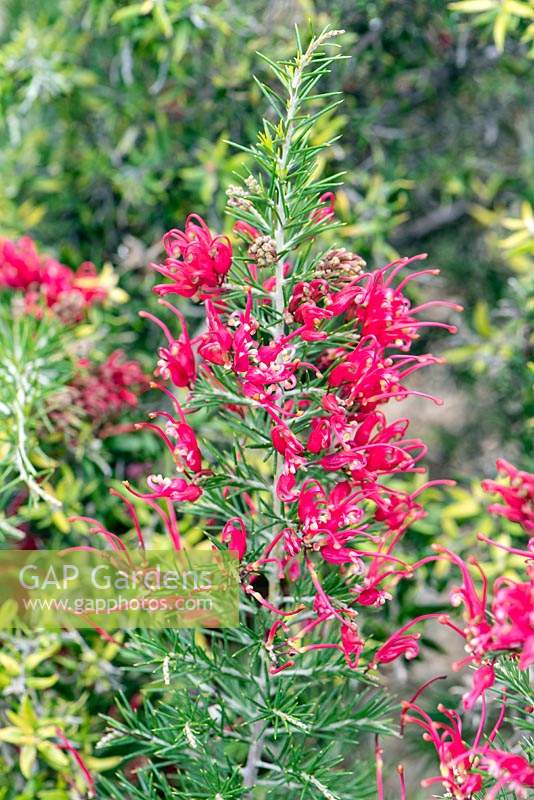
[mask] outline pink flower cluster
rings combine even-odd
[[[173,475],[148,475],[146,492],[125,484],[129,493],[147,503],[160,516],[176,550],[182,548],[174,504],[201,502],[207,492],[220,492],[219,510],[227,506],[229,515],[209,520],[220,530],[219,545],[237,554],[243,592],[274,615],[264,642],[273,675],[292,668],[300,655],[319,650],[340,651],[349,669],[369,668],[418,655],[420,634],[411,628],[432,617],[464,638],[468,656],[455,666],[476,665],[472,688],[463,699],[466,712],[481,698],[483,712],[473,744],[465,743],[459,713],[441,706],[442,721],[434,721],[415,701],[430,681],[403,707],[402,722],[420,726],[440,759],[440,776],[426,780],[426,785],[440,784],[455,800],[471,800],[493,778],[487,799],[493,800],[504,787],[523,797],[534,784],[534,769],[523,756],[497,749],[494,742],[504,717],[504,704],[497,725],[485,736],[487,691],[495,684],[495,661],[502,652],[515,656],[522,670],[534,662],[534,549],[504,548],[527,560],[526,581],[497,578],[490,598],[485,573],[473,557],[467,562],[438,544],[434,554],[410,565],[396,551],[410,525],[426,514],[419,498],[427,487],[449,481],[430,481],[411,493],[391,487],[388,479],[398,474],[423,472],[424,442],[408,435],[409,419],[387,416],[385,406],[414,394],[441,402],[412,388],[407,381],[415,371],[440,362],[433,356],[410,352],[423,327],[455,328],[447,323],[421,320],[418,315],[434,305],[460,310],[457,305],[435,301],[413,307],[405,289],[414,278],[436,275],[436,269],[407,270],[424,256],[399,260],[369,273],[358,256],[337,249],[323,256],[316,276],[304,282],[293,278],[291,263],[279,260],[276,277],[287,286],[282,310],[277,282],[261,271],[277,260],[274,240],[242,220],[234,228],[248,246],[242,302],[225,282],[234,260],[230,240],[212,234],[202,219],[192,215],[183,231],[170,231],[165,240],[168,259],[155,269],[170,281],[155,288],[159,297],[177,294],[204,303],[205,325],[197,336],[190,337],[184,315],[165,298],[159,302],[179,320],[178,334],[153,314],[140,312],[162,329],[167,343],[159,349],[155,376],[187,392],[182,404],[168,387],[153,383],[172,402],[171,411],[158,411],[138,427],[153,431],[162,441],[174,464]],[[220,412],[241,425],[252,414],[274,462],[270,522],[273,533],[266,545],[255,530],[264,503],[260,494],[270,487],[237,482],[235,473],[248,452],[241,451],[234,467],[226,457],[205,459],[202,437],[188,418],[203,405],[196,395],[217,397]],[[461,585],[452,593],[452,606],[463,605],[465,624],[460,628],[452,614],[427,613],[411,620],[378,645],[366,632],[367,609],[378,609],[391,600],[397,583],[425,565],[443,559],[460,569]],[[500,461],[498,467],[508,478],[506,485],[487,480],[485,488],[500,495],[503,503],[489,508],[533,532],[533,476]],[[332,216],[331,198],[323,196],[309,219],[317,226]],[[92,520],[93,531],[104,536],[114,550],[125,547],[119,538]],[[145,545],[133,502],[121,495],[133,522],[141,548]],[[378,798],[383,799],[381,747],[377,744]],[[404,775],[400,768],[401,798],[406,798]],[[305,592],[293,590],[297,581],[304,581]]]
[[[459,800],[470,800],[484,788],[487,777],[495,780],[485,798],[493,800],[504,787],[520,798],[527,798],[529,789],[534,789],[534,767],[522,755],[495,748],[494,743],[505,716],[505,700],[496,724],[488,735],[483,736],[487,713],[487,692],[496,685],[495,663],[502,654],[516,659],[520,669],[524,670],[534,664],[534,559],[533,538],[529,541],[527,550],[504,546],[478,534],[481,541],[520,557],[525,563],[523,581],[499,576],[491,588],[480,563],[473,556],[466,562],[456,554],[439,545],[433,546],[439,558],[444,558],[457,567],[462,578],[461,584],[451,592],[451,605],[464,607],[464,628],[457,627],[450,615],[443,615],[439,620],[454,630],[464,639],[467,656],[452,667],[458,669],[469,664],[478,667],[473,674],[472,688],[463,697],[463,707],[466,712],[471,711],[477,701],[481,700],[482,710],[479,727],[472,745],[468,745],[463,738],[461,719],[457,712],[439,705],[438,711],[446,718],[446,722],[437,722],[414,701],[435,678],[426,683],[404,707],[401,724],[412,723],[424,729],[424,738],[433,743],[440,762],[440,775],[422,782],[427,786],[440,783],[449,795]],[[509,478],[509,485],[490,480],[484,481],[483,486],[488,492],[501,494],[503,505],[490,505],[488,511],[520,524],[527,534],[533,533],[534,475],[520,470],[500,459],[496,467]]]
[[[24,309],[30,313],[41,315],[44,308],[49,308],[65,322],[75,322],[82,318],[85,310],[95,302],[100,302],[106,298],[107,292],[98,281],[98,276],[95,266],[90,262],[85,262],[75,271],[46,255],[39,254],[35,244],[29,236],[23,236],[17,241],[0,238],[0,288],[23,292],[24,298]]]
[[[441,774],[421,781],[424,788],[440,784],[449,796],[457,800],[471,800],[482,791],[488,777],[496,780],[484,796],[486,800],[495,800],[501,789],[505,788],[516,793],[517,798],[526,798],[528,789],[534,788],[534,768],[523,756],[502,750],[493,745],[504,720],[506,707],[503,701],[497,721],[488,734],[484,735],[487,718],[487,705],[484,697],[480,721],[472,745],[465,742],[462,720],[458,713],[440,704],[437,710],[445,720],[436,721],[415,702],[423,690],[440,677],[427,681],[410,701],[404,702],[401,718],[401,728],[410,723],[416,725],[424,731],[423,738],[433,744],[439,759]]]
[[[231,266],[232,250],[229,240],[222,236],[213,237],[203,219],[194,214],[187,218],[184,231],[173,229],[164,236],[163,244],[168,257],[163,265],[152,265],[160,274],[172,281],[155,287],[154,291],[161,296],[171,293],[177,293],[184,297],[204,298],[216,292]]]
[[[388,663],[403,655],[411,659],[418,653],[418,635],[400,631],[379,648],[368,644],[357,619],[361,609],[386,604],[397,581],[413,574],[413,568],[393,552],[411,522],[425,514],[418,497],[428,484],[412,494],[390,488],[382,480],[400,473],[421,472],[426,445],[408,435],[409,419],[388,420],[383,409],[387,402],[421,394],[406,383],[412,373],[440,359],[409,352],[422,327],[438,326],[454,332],[452,324],[420,321],[418,314],[434,304],[460,310],[455,304],[431,302],[414,308],[404,290],[413,279],[437,274],[433,269],[406,271],[424,256],[399,260],[374,272],[363,272],[360,258],[339,250],[322,259],[330,267],[330,280],[292,281],[292,267],[285,262],[283,272],[289,288],[282,321],[269,322],[275,310],[272,277],[262,281],[260,258],[272,257],[274,243],[248,223],[238,222],[235,229],[248,246],[250,283],[244,287],[244,304],[228,298],[224,281],[232,263],[232,247],[227,238],[213,235],[201,218],[190,216],[183,231],[173,230],[164,238],[168,259],[155,269],[170,280],[154,289],[161,297],[176,294],[202,301],[206,316],[206,330],[191,339],[183,314],[164,298],[159,302],[179,319],[179,335],[149,312],[140,312],[163,329],[167,342],[158,352],[157,377],[190,391],[193,400],[199,379],[225,398],[225,388],[231,384],[231,398],[220,402],[225,411],[245,419],[247,407],[263,414],[275,461],[273,496],[283,523],[262,550],[253,534],[256,506],[247,489],[241,496],[251,513],[247,519],[234,515],[221,521],[221,541],[240,556],[243,590],[276,616],[265,642],[274,673],[292,666],[299,654],[328,647],[340,650],[349,666],[356,670],[367,647],[367,664]],[[193,502],[203,495],[203,482],[214,470],[202,468],[202,449],[193,428],[185,421],[190,409],[173,400],[178,416],[160,412],[165,424],[144,423],[160,437],[173,458],[179,476],[150,475],[147,480],[149,491],[128,490],[148,501]],[[292,605],[285,596],[266,596],[258,587],[259,575],[272,573],[285,585],[308,575],[314,597],[309,605]],[[341,601],[325,590],[323,573],[335,566],[345,586],[346,599]],[[333,215],[331,195],[322,197],[311,219],[316,226]],[[340,327],[348,332],[334,346],[328,342]],[[337,629],[337,641],[320,641]],[[348,280],[341,270],[348,263],[352,271]]]
[[[112,418],[126,408],[137,406],[138,395],[149,387],[149,380],[142,370],[141,365],[135,360],[127,360],[123,351],[117,349],[101,364],[96,364],[87,359],[80,360],[78,369],[69,386],[72,399],[76,406],[86,414],[95,426]]]
[[[534,475],[524,471],[520,471],[511,464],[503,459],[498,459],[497,464],[498,472],[508,479],[507,483],[503,484],[493,480],[487,480],[482,482],[483,489],[489,493],[501,495],[502,503],[495,503],[489,506],[489,511],[494,514],[505,517],[511,521],[520,524],[526,532],[534,535]]]
[[[448,615],[443,621],[452,627],[465,639],[468,656],[456,665],[457,669],[467,664],[483,665],[475,674],[473,690],[464,700],[464,705],[468,710],[480,695],[493,684],[492,662],[499,653],[508,653],[517,655],[519,667],[525,669],[534,663],[534,538],[530,538],[526,549],[505,546],[479,534],[479,539],[492,546],[504,550],[525,560],[525,580],[516,580],[506,577],[498,577],[489,591],[488,581],[479,562],[472,556],[467,564],[457,555],[438,545],[434,548],[439,555],[457,566],[462,577],[462,584],[451,593],[451,605],[464,607],[465,628],[461,629],[456,627]],[[507,462],[500,460],[496,464],[499,471],[505,471],[511,480],[511,486],[505,486],[492,481],[483,481],[483,487],[490,492],[499,492],[505,501],[505,505],[489,505],[489,511],[499,516],[504,516],[520,524],[527,534],[533,533],[534,475],[526,472],[521,472]],[[479,577],[480,588],[471,572],[469,566],[474,568]]]

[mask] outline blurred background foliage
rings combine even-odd
[[[117,0],[5,0],[0,9],[0,237],[32,236],[40,247],[74,268],[86,260],[112,264],[130,301],[116,308],[91,312],[92,355],[101,363],[118,346],[150,370],[160,333],[137,318],[138,309],[149,306],[154,277],[146,265],[159,257],[161,235],[195,210],[220,231],[226,190],[246,157],[227,143],[252,141],[266,106],[251,74],[267,79],[257,50],[279,59],[293,50],[293,24],[343,28],[346,59],[331,78],[333,90],[342,88],[346,101],[318,127],[317,140],[337,139],[320,169],[332,173],[345,170],[344,186],[336,194],[336,212],[346,225],[335,236],[374,266],[396,256],[425,251],[442,272],[434,292],[466,306],[458,335],[452,343],[429,337],[436,351],[445,353],[450,366],[432,373],[432,389],[448,401],[443,409],[413,400],[414,434],[429,440],[431,476],[459,478],[458,487],[432,493],[429,517],[413,526],[406,547],[424,553],[438,532],[457,549],[475,547],[477,529],[511,544],[514,532],[505,523],[489,530],[477,478],[493,474],[496,455],[534,470],[534,252],[532,104],[530,100],[534,8],[531,2],[508,0],[406,0]],[[59,800],[77,796],[67,780],[65,762],[47,747],[47,719],[63,719],[65,731],[90,760],[95,758],[99,712],[111,713],[113,692],[122,687],[130,699],[137,695],[136,672],[130,669],[127,682],[116,663],[125,656],[95,637],[51,636],[33,641],[22,633],[1,639],[0,682],[3,725],[32,727],[35,750],[22,752],[15,733],[0,732],[0,798]],[[54,460],[53,493],[64,504],[61,510],[20,498],[9,519],[16,526],[23,520],[24,546],[58,546],[78,534],[67,517],[73,513],[96,513],[119,533],[129,528],[121,505],[107,495],[110,478],[141,478],[161,448],[146,431],[98,438],[88,426],[83,448],[62,452],[42,446]],[[429,607],[441,602],[449,576],[435,569],[427,581]],[[408,584],[399,619],[418,613],[417,588]],[[201,534],[186,520],[181,521],[195,542]],[[432,299],[424,282],[416,300]],[[504,567],[497,556],[489,571],[496,574]],[[137,407],[128,419],[142,418],[144,409]],[[195,308],[187,312],[194,330]],[[152,404],[150,393],[140,403]]]

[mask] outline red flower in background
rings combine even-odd
[[[94,303],[104,301],[110,293],[110,288],[91,262],[84,262],[76,271],[48,256],[40,255],[33,240],[27,235],[16,241],[0,239],[0,288],[24,292],[24,306],[26,311],[38,315],[43,314],[43,308],[49,308],[66,323],[74,323],[80,321],[86,309]]]
[[[319,198],[319,207],[312,213],[311,218],[313,222],[317,223],[334,217],[335,213],[334,204],[335,206],[335,195],[331,192],[324,192]]]
[[[41,282],[42,272],[42,260],[38,253],[34,241],[28,236],[23,236],[17,241],[6,239],[0,239],[0,286],[15,289],[27,290],[31,285],[37,285]]]
[[[106,360],[103,364],[97,365],[89,361],[80,361],[80,368],[71,382],[70,387],[73,403],[91,418],[92,424],[98,424],[114,416],[127,407],[133,407],[137,405],[139,393],[148,389],[149,382],[138,361],[126,359],[123,351],[117,349]]]
[[[502,484],[495,480],[486,480],[481,483],[485,491],[492,494],[499,494],[503,500],[502,504],[496,503],[490,505],[488,509],[491,513],[505,517],[511,521],[520,524],[526,532],[534,534],[534,475],[518,469],[503,459],[498,459],[497,464],[497,471],[508,478],[508,484]]]

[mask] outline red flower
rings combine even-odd
[[[235,223],[233,228],[234,232],[238,234],[244,238],[248,240],[253,241],[262,234],[260,232],[257,228],[244,221],[240,220]]]
[[[90,362],[85,363],[69,384],[73,394],[73,402],[85,412],[95,424],[115,415],[125,408],[137,405],[139,393],[148,389],[148,378],[143,372],[140,364],[134,360],[126,360],[124,352],[116,349],[107,359],[104,363],[98,366]]]
[[[434,745],[440,761],[440,775],[422,781],[422,785],[426,787],[440,783],[448,794],[458,800],[471,800],[483,789],[487,779],[493,777],[497,782],[484,794],[485,800],[495,800],[501,789],[506,788],[516,793],[519,798],[527,798],[526,790],[534,787],[534,767],[523,756],[491,748],[504,719],[505,705],[503,704],[498,720],[482,744],[484,728],[486,721],[486,705],[484,699],[480,721],[472,746],[468,745],[463,738],[462,721],[458,713],[439,704],[438,711],[446,718],[447,722],[436,722],[420,707],[414,701],[428,685],[438,679],[433,679],[422,686],[411,701],[403,703],[402,726],[407,723],[417,725],[423,729],[425,739]]]
[[[90,262],[83,262],[76,272],[52,258],[39,254],[34,243],[30,237],[24,236],[16,242],[0,238],[0,287],[23,291],[26,310],[37,315],[42,314],[42,306],[52,309],[64,322],[69,324],[77,322],[82,318],[84,312],[93,302],[106,300],[109,289],[99,282],[99,277],[95,266]]]
[[[529,580],[522,583],[515,582],[504,578],[496,579],[492,604],[492,612],[494,620],[491,630],[491,645],[494,650],[510,650],[520,652],[519,669],[526,669],[534,663],[534,567],[528,570]]]
[[[471,690],[463,696],[463,706],[465,710],[471,710],[477,701],[488,689],[492,687],[495,681],[495,671],[492,664],[486,664],[475,671],[473,678],[473,685]]]
[[[335,213],[334,207],[335,201],[335,195],[331,192],[324,192],[319,198],[319,207],[312,213],[311,218],[313,222],[318,223],[324,220],[332,218]]]
[[[26,290],[33,285],[37,285],[41,282],[42,270],[41,258],[38,253],[34,242],[29,236],[23,236],[17,242],[6,239],[0,239],[0,286],[9,288]]]
[[[519,665],[522,670],[534,663],[534,567],[527,568],[528,580],[522,583],[505,578],[498,578],[494,583],[491,607],[493,622],[489,622],[487,610],[487,580],[479,564],[473,559],[469,560],[480,572],[482,579],[482,587],[479,594],[467,565],[460,557],[440,546],[434,546],[435,550],[446,557],[458,566],[463,576],[463,585],[452,592],[452,601],[454,605],[464,604],[466,625],[463,631],[453,625],[448,617],[443,620],[466,639],[466,648],[470,655],[458,664],[458,667],[471,662],[480,664],[494,653],[505,651],[520,653]],[[531,553],[525,553],[527,558],[531,558]]]
[[[332,436],[331,427],[332,429],[332,423],[330,419],[326,418],[316,417],[311,421],[309,437],[307,443],[307,449],[313,453],[318,453],[330,447]]]
[[[176,387],[191,387],[196,379],[196,369],[195,360],[185,320],[182,313],[164,299],[159,301],[172,311],[180,319],[182,331],[178,339],[174,338],[166,324],[150,313],[145,311],[138,312],[140,316],[151,320],[163,330],[168,342],[168,347],[159,347],[158,352],[159,358],[155,374],[171,381]]]
[[[534,474],[518,470],[512,464],[500,458],[497,462],[497,471],[510,479],[506,485],[493,480],[486,480],[482,482],[483,489],[489,493],[502,495],[503,503],[490,505],[488,510],[493,513],[507,518],[511,521],[520,524],[526,532],[534,534]]]
[[[352,669],[356,669],[358,665],[365,643],[361,637],[356,627],[352,625],[341,624],[341,644],[347,665]]]
[[[271,428],[271,439],[275,450],[285,457],[289,461],[296,456],[302,453],[304,449],[303,445],[285,423],[278,419],[278,422]]]
[[[171,478],[153,474],[147,477],[147,483],[152,492],[143,494],[133,489],[127,481],[124,484],[132,494],[142,499],[149,500],[163,499],[167,498],[173,502],[193,502],[199,498],[203,493],[201,488],[195,484],[189,483],[183,478],[179,477],[175,478]]]
[[[470,747],[462,738],[462,723],[456,712],[449,710],[442,706],[438,706],[438,710],[446,717],[447,722],[436,722],[421,708],[413,702],[404,702],[403,707],[403,722],[417,725],[422,728],[425,733],[424,738],[433,744],[439,759],[440,767],[440,775],[421,781],[424,787],[440,784],[456,800],[471,800],[477,792],[481,791],[483,784],[483,777],[476,769],[475,760]]]
[[[161,415],[168,420],[164,430],[154,423],[140,423],[135,427],[152,429],[163,439],[178,468],[195,473],[201,472],[202,456],[198,444],[195,432],[187,422],[177,401],[173,398],[181,419],[176,419],[170,414],[163,411],[150,413],[151,419]]]
[[[225,524],[221,534],[222,541],[227,544],[230,551],[235,551],[240,562],[242,560],[247,548],[247,532],[243,522],[239,517],[234,517]]]
[[[401,381],[414,371],[430,364],[441,363],[434,356],[408,356],[386,357],[378,339],[373,335],[362,338],[356,347],[343,358],[329,374],[328,383],[330,387],[337,388],[342,398],[350,405],[356,405],[360,410],[371,411],[378,405],[392,398],[403,399],[410,395],[430,396],[406,388]],[[436,402],[442,402],[431,398]]]
[[[204,297],[218,290],[231,265],[232,259],[232,248],[227,236],[213,236],[203,219],[194,214],[187,217],[184,232],[174,228],[164,236],[164,246],[168,256],[163,265],[153,265],[157,271],[173,283],[158,284],[153,291],[160,295],[174,293],[186,297]]]
[[[371,273],[361,276],[351,285],[334,296],[334,300],[331,309],[335,314],[347,309],[349,317],[356,319],[360,324],[362,337],[373,336],[384,348],[393,346],[408,351],[413,340],[417,338],[419,329],[423,327],[440,327],[452,333],[456,332],[455,326],[439,322],[420,321],[415,315],[422,311],[432,307],[447,307],[459,312],[463,309],[457,304],[440,301],[430,301],[413,308],[410,301],[403,293],[403,289],[410,281],[422,275],[438,275],[440,270],[427,269],[409,274],[395,288],[392,281],[401,270],[414,261],[426,258],[426,253],[417,256],[397,260]]]
[[[496,749],[487,749],[482,756],[482,767],[487,769],[488,773],[496,779],[496,783],[486,796],[486,800],[494,800],[502,788],[506,787],[515,793],[518,798],[528,798],[527,789],[534,789],[534,766],[527,761],[523,756]]]
[[[457,630],[466,639],[466,650],[470,653],[469,657],[460,662],[458,666],[471,662],[479,663],[489,651],[491,639],[491,627],[487,617],[487,582],[478,563],[475,559],[469,560],[479,571],[483,580],[482,588],[480,594],[469,570],[468,566],[459,556],[439,545],[434,545],[434,550],[458,566],[463,580],[462,585],[453,589],[451,593],[451,602],[453,606],[463,605],[466,625],[463,631]],[[444,621],[449,619],[444,617]]]
[[[231,363],[230,355],[233,343],[233,338],[232,334],[222,322],[212,302],[206,299],[205,305],[208,328],[208,332],[198,337],[197,341],[199,342],[198,351],[199,355],[205,360],[216,365],[229,367]]]

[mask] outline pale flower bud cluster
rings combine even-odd
[[[357,278],[362,272],[367,263],[358,255],[351,252],[344,248],[337,248],[328,251],[318,263],[315,272],[315,277],[319,279],[326,279],[330,284],[341,285],[349,283]]]

